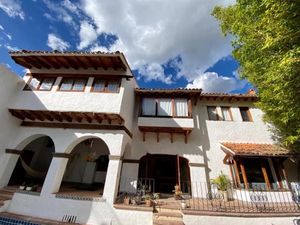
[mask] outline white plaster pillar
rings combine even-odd
[[[110,155],[109,158],[109,162],[107,172],[104,189],[103,196],[106,200],[108,203],[113,204],[115,199],[117,196],[118,188],[120,177],[121,166],[122,166],[121,156]]]
[[[0,188],[8,185],[10,179],[17,162],[20,154],[16,154],[6,153],[2,155],[0,159]]]
[[[41,193],[41,196],[46,195],[52,194],[58,192],[63,178],[66,167],[68,162],[68,158],[66,154],[62,153],[54,153],[54,154],[44,182]]]

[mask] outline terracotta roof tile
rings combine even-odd
[[[256,156],[283,156],[300,155],[299,153],[291,152],[286,149],[275,144],[255,143],[240,143],[226,142],[222,142],[221,145],[223,151],[232,155],[251,156],[251,155]]]

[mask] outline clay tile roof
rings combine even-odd
[[[194,95],[199,96],[201,93],[202,89],[190,88],[171,88],[167,89],[163,88],[136,88],[135,90],[136,94],[141,95],[145,95],[143,96],[150,95],[178,95],[187,96],[189,95],[196,96]]]
[[[18,51],[9,51],[9,54],[12,55],[19,55],[34,54],[45,55],[54,54],[52,55],[60,54],[64,55],[63,54],[67,55],[71,54],[76,55],[89,55],[106,54],[120,54],[122,53],[118,51],[114,52],[106,52],[96,51],[92,52],[86,51],[61,51],[55,50],[51,51],[33,50],[20,50]]]
[[[275,144],[255,143],[240,143],[226,142],[222,142],[221,145],[222,150],[227,153],[234,156],[234,155],[245,156],[293,156],[300,155],[300,153],[293,152],[289,151],[286,149]]]

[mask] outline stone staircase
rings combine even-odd
[[[153,225],[184,225],[183,220],[183,215],[180,209],[161,208],[159,208],[158,211],[153,213]]]
[[[7,203],[7,201],[11,200],[14,194],[17,190],[17,188],[15,187],[5,187],[1,189],[0,190],[0,212],[4,211],[5,209],[5,207]]]

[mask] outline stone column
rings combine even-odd
[[[69,154],[61,153],[53,153],[53,157],[44,182],[41,193],[41,196],[52,194],[58,192],[61,184],[70,155]]]
[[[8,185],[10,179],[17,162],[21,153],[21,151],[19,150],[14,150],[6,149],[6,153],[2,155],[2,156],[0,159],[0,188]]]
[[[111,155],[109,157],[109,162],[107,172],[104,189],[103,195],[103,199],[104,197],[108,203],[113,204],[115,199],[117,196],[118,188],[119,184],[121,167],[122,163],[122,158],[121,156]]]

